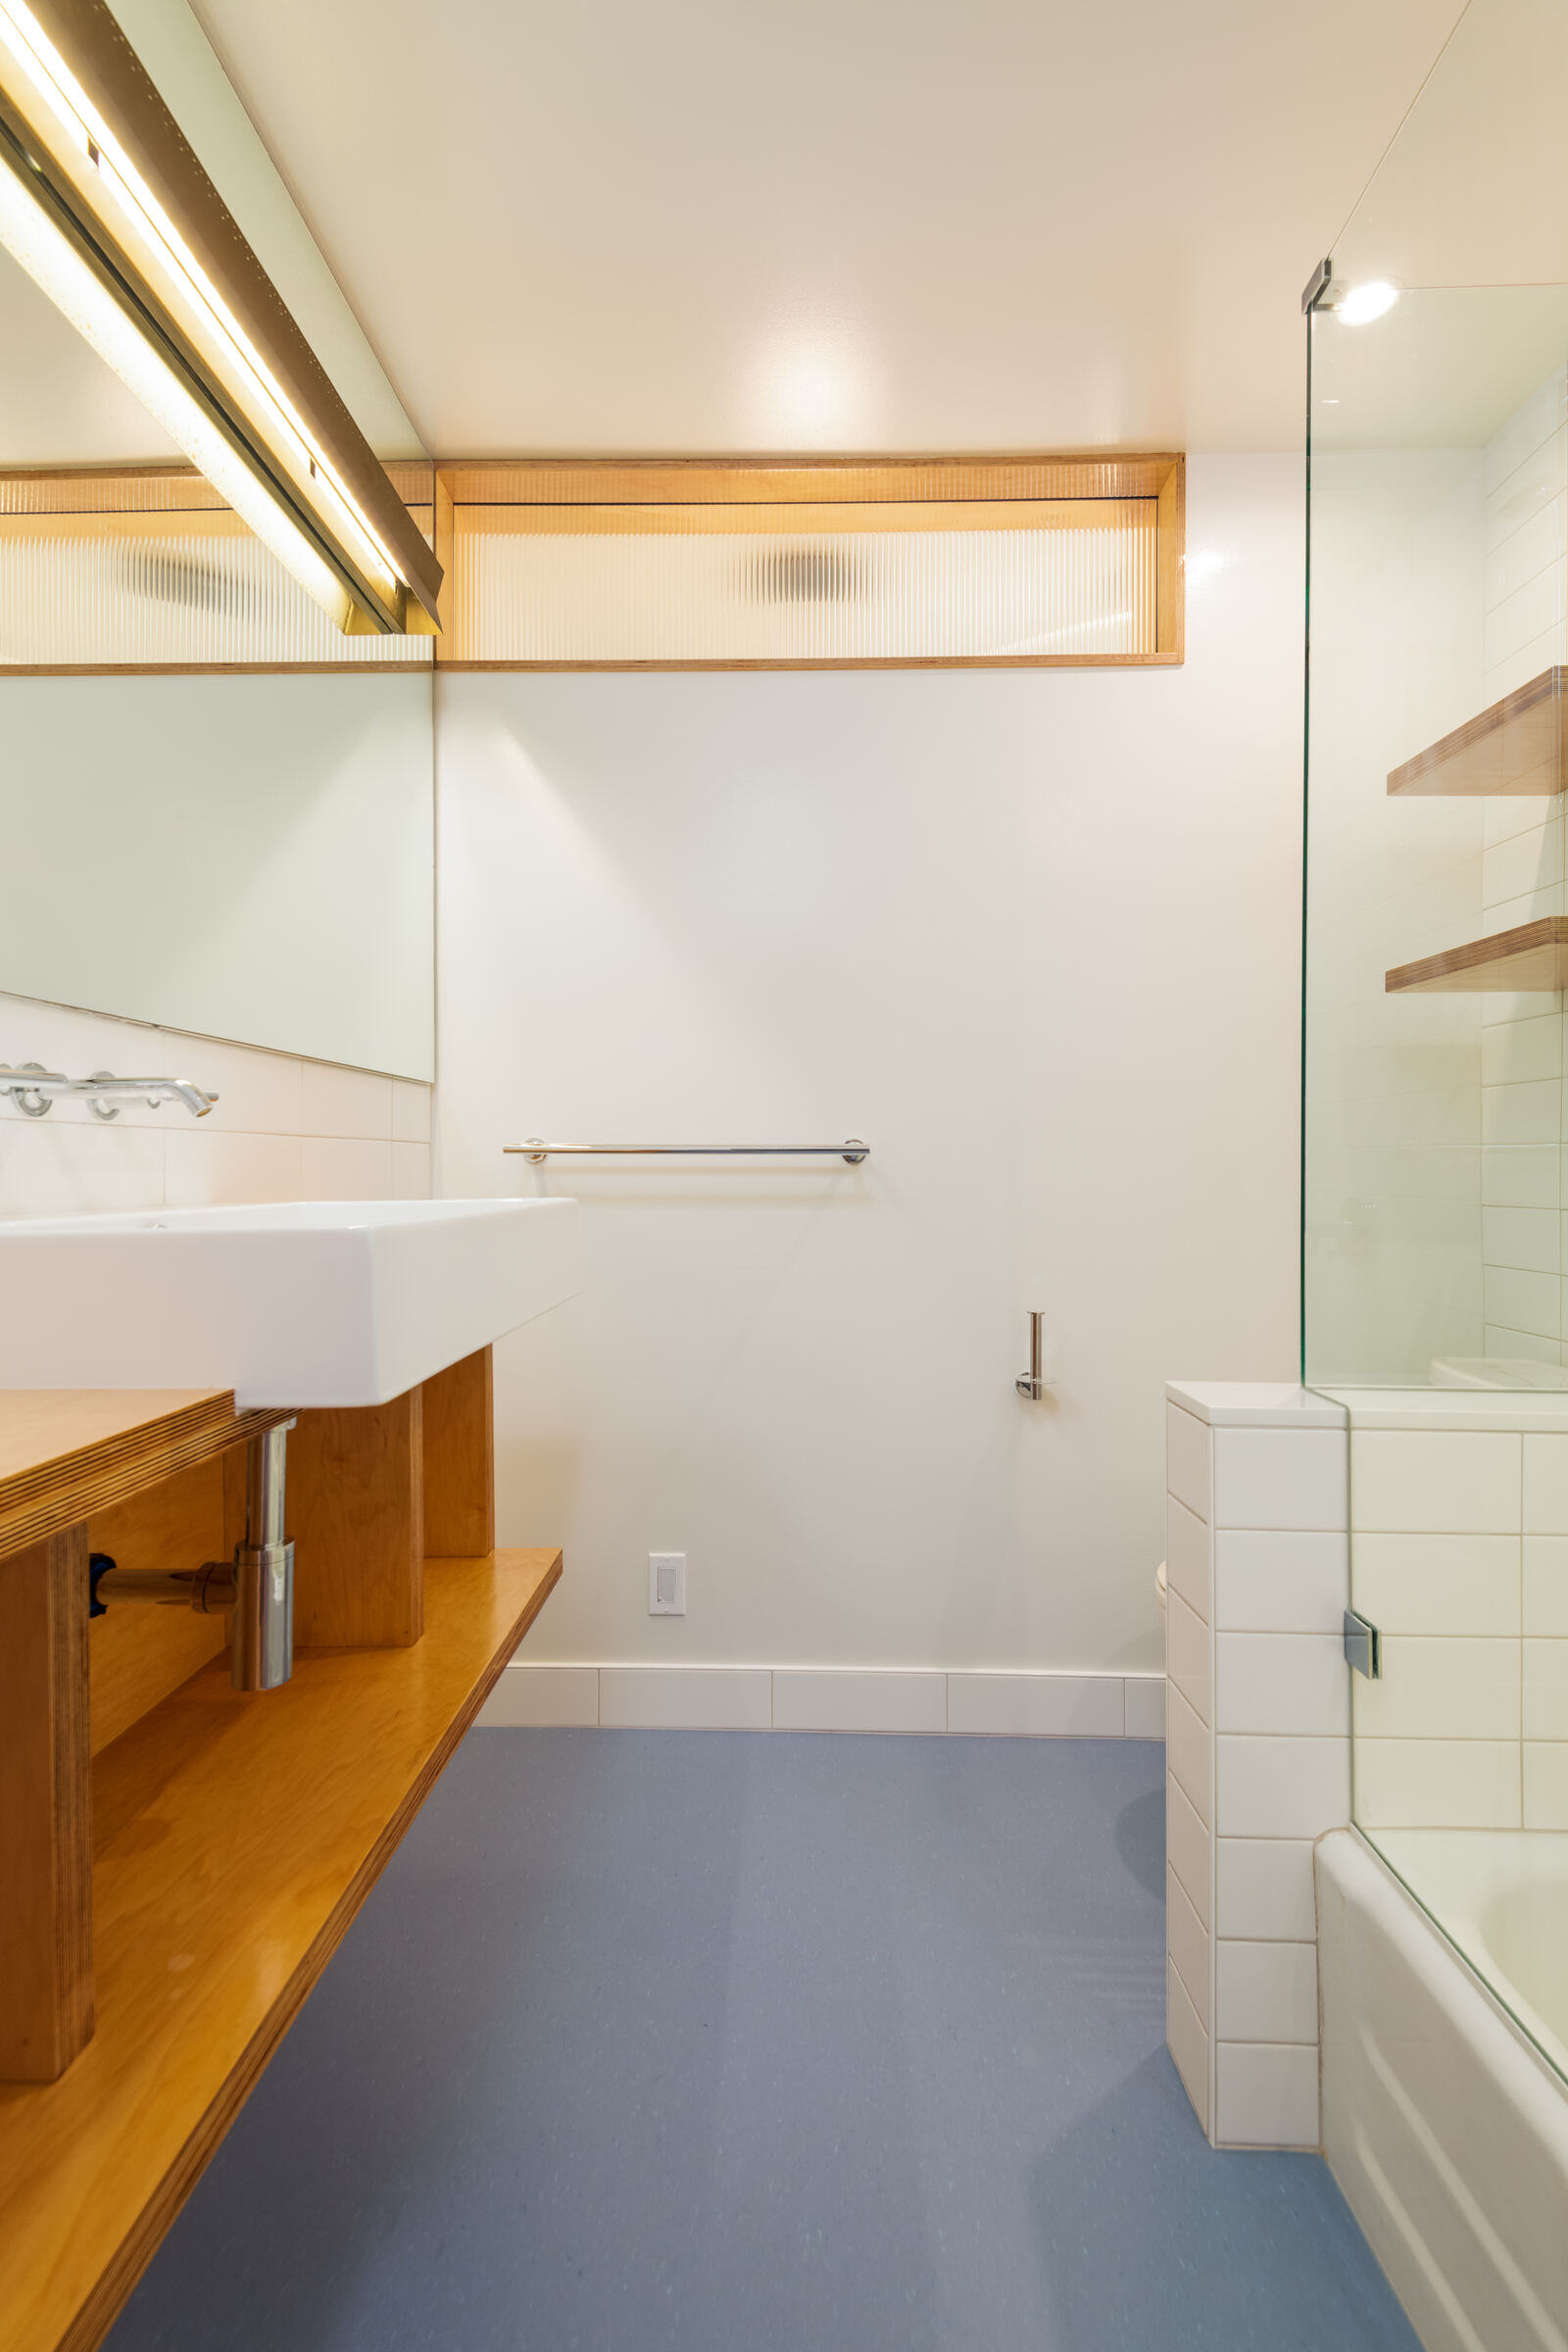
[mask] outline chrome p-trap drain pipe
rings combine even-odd
[[[248,1446],[246,1531],[229,1563],[210,1562],[188,1571],[122,1570],[108,1554],[94,1553],[91,1558],[92,1614],[103,1614],[109,1602],[140,1600],[168,1606],[183,1606],[204,1614],[231,1613],[231,1684],[245,1692],[274,1689],[289,1680],[292,1670],[294,1545],[285,1536],[286,1437],[295,1424],[291,1419],[251,1440]]]

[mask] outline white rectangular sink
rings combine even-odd
[[[453,1200],[191,1208],[0,1222],[0,1388],[233,1388],[238,1408],[358,1406],[383,1402],[569,1298],[577,1289],[575,1201]]]

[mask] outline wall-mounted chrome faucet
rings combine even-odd
[[[205,1615],[231,1611],[231,1684],[237,1690],[256,1691],[276,1688],[291,1679],[294,1544],[285,1538],[286,1435],[296,1425],[289,1419],[251,1440],[248,1446],[246,1531],[229,1563],[208,1562],[189,1570],[122,1570],[109,1554],[91,1554],[91,1614],[104,1614],[110,1601],[140,1601],[190,1608]]]
[[[146,1077],[119,1077],[103,1069],[83,1079],[73,1079],[33,1061],[20,1065],[0,1064],[0,1097],[10,1098],[24,1115],[35,1118],[45,1116],[59,1096],[85,1097],[94,1115],[106,1122],[119,1117],[120,1111],[109,1097],[144,1097],[149,1107],[158,1107],[166,1102],[178,1101],[197,1118],[208,1114],[220,1097],[183,1078]]]

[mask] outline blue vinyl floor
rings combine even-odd
[[[1317,2158],[1208,2150],[1163,2046],[1163,1751],[1149,1743],[488,1730],[468,1738],[111,2333],[111,2352],[1410,2352],[1417,2342],[1324,2167]]]

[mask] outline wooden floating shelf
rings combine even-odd
[[[1568,749],[1563,726],[1564,667],[1555,664],[1388,774],[1389,795],[1431,796],[1544,796],[1562,793],[1568,783]]]
[[[1546,917],[1387,971],[1386,993],[1421,991],[1554,991],[1568,986],[1568,917]]]
[[[483,1557],[424,1560],[424,1638],[413,1646],[298,1652],[292,1682],[264,1695],[235,1694],[221,1657],[192,1677],[105,1749],[93,1765],[96,2033],[57,2082],[0,2083],[0,2334],[6,2352],[87,2352],[99,2342],[459,1740],[562,1572],[559,1550],[497,1550]]]

